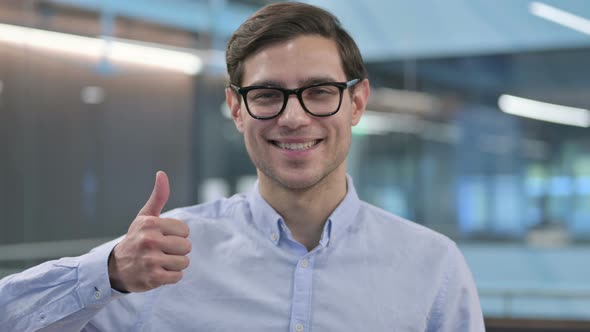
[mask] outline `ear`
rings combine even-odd
[[[366,108],[366,107],[370,93],[370,84],[368,79],[364,79],[355,86],[352,98],[352,108],[351,125],[355,126],[358,124]]]
[[[236,92],[229,87],[226,87],[225,92],[226,102],[235,125],[237,129],[242,134],[244,130],[243,125],[244,127],[241,109],[241,105],[240,98]]]

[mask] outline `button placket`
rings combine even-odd
[[[292,304],[291,321],[291,326],[290,331],[295,332],[304,332],[309,323],[311,308],[310,309],[312,292],[313,262],[313,256],[305,256],[298,261],[295,267]]]

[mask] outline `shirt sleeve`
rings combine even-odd
[[[484,320],[476,287],[472,275],[466,262],[463,256],[455,243],[451,243],[445,262],[447,269],[436,299],[431,311],[428,323],[427,332],[485,332]]]
[[[0,331],[58,331],[62,332],[75,331],[81,331],[91,318],[108,303],[113,300],[124,295],[111,289],[108,273],[108,258],[112,249],[120,241],[117,239],[99,246],[87,254],[76,257],[68,257],[44,263],[0,280]]]

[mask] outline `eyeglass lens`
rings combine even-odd
[[[342,90],[338,87],[329,85],[323,85],[306,88],[301,91],[301,98],[304,106],[308,112],[317,115],[326,115],[335,112],[339,107]],[[269,117],[277,114],[281,111],[286,100],[285,94],[281,89],[267,88],[260,88],[249,90],[246,96],[247,102],[250,112],[256,116],[265,117]]]

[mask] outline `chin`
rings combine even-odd
[[[305,191],[314,187],[314,185],[318,182],[313,182],[309,181],[311,182],[295,182],[285,183],[285,187],[293,191]]]
[[[305,190],[311,188],[319,182],[319,179],[307,177],[282,177],[274,180],[278,182],[284,187],[291,190]]]
[[[281,174],[264,174],[269,177],[275,182],[279,183],[283,187],[290,190],[298,191],[302,191],[310,189],[317,187],[323,183],[329,182],[330,175],[335,175],[335,170],[330,171],[322,173],[310,171],[311,172],[290,171],[292,172]]]
[[[325,177],[320,174],[305,174],[304,172],[294,171],[288,172],[283,174],[263,170],[264,176],[268,178],[282,187],[286,189],[293,190],[305,190],[310,188],[319,183]]]

